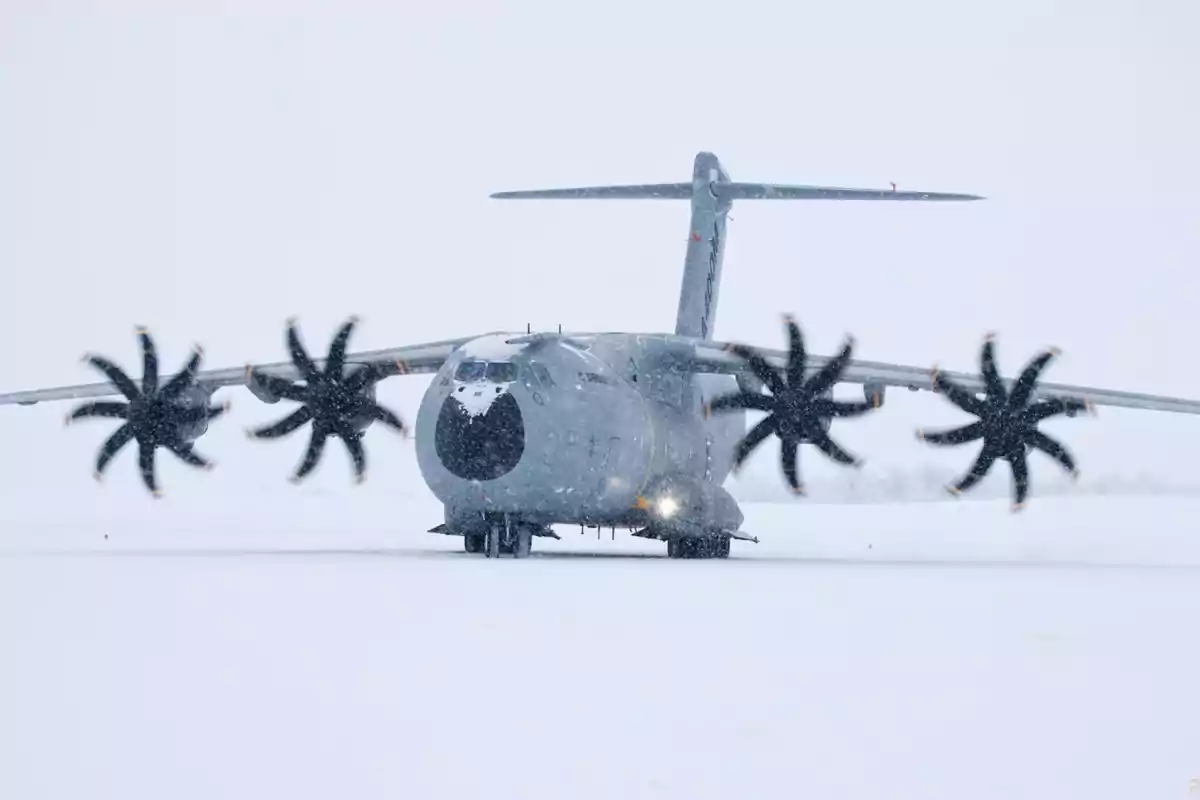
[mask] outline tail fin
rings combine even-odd
[[[691,201],[691,221],[675,329],[677,335],[711,339],[716,315],[725,244],[726,218],[734,200],[769,199],[907,201],[964,201],[984,199],[975,195],[904,191],[860,189],[796,185],[732,182],[715,154],[700,151],[695,157],[692,182],[516,191],[493,193],[491,197],[499,199],[686,199]]]

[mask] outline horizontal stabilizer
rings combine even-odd
[[[495,199],[691,199],[694,186],[690,183],[676,183],[568,188],[558,189],[514,191],[493,193],[491,197]]]
[[[715,181],[702,186],[719,200],[856,200],[879,201],[971,201],[985,198],[970,194],[916,191],[900,191],[893,189],[873,189]],[[693,195],[693,183],[670,183],[618,186],[604,186],[499,192],[490,195],[495,199],[691,199]]]
[[[735,182],[714,185],[714,191],[719,198],[732,200],[753,199],[845,200],[918,201],[970,201],[985,199],[980,196],[968,194],[914,191],[900,191],[890,188],[886,190],[794,185]]]

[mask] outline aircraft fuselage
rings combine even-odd
[[[730,472],[734,446],[745,430],[745,414],[704,415],[704,401],[738,389],[732,376],[698,375],[646,367],[661,336],[613,333],[573,339],[569,336],[500,334],[483,337],[461,347],[439,370],[422,400],[416,425],[417,457],[424,481],[446,508],[446,525],[455,533],[482,526],[484,518],[506,513],[538,526],[564,523],[639,527],[656,520],[657,498],[671,492],[670,521],[682,526],[679,534],[737,530],[742,514],[720,486]]]

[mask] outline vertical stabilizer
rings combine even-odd
[[[688,199],[691,205],[690,227],[675,327],[676,335],[713,339],[725,245],[727,215],[734,200],[787,199],[796,200],[940,201],[962,201],[983,199],[975,195],[896,190],[894,185],[889,189],[862,189],[798,185],[731,182],[715,154],[700,151],[695,157],[691,183],[648,184],[499,192],[490,196],[500,199]]]
[[[677,335],[711,339],[717,309],[724,252],[727,214],[732,205],[732,201],[719,195],[714,189],[730,182],[717,157],[711,153],[701,152],[696,155],[694,162],[689,233],[678,306],[675,330]]]

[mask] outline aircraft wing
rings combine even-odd
[[[349,363],[374,365],[385,376],[436,372],[455,350],[476,337],[472,336],[371,351],[348,353],[345,360]],[[110,382],[93,383],[0,394],[0,405],[31,405],[41,402],[113,396],[120,394]],[[266,374],[292,381],[301,380],[299,372],[291,361],[200,371],[197,375],[197,385],[213,389],[247,384],[249,366],[257,373]],[[323,367],[325,359],[313,357],[313,361],[319,367]],[[171,374],[164,371],[164,379]]]
[[[1190,414],[1200,414],[1200,401],[1148,394],[1072,385],[1039,382],[1031,399],[1070,397],[1081,399],[1095,405]],[[670,337],[672,356],[676,368],[693,372],[730,374],[749,373],[743,360],[728,351],[729,344],[687,337]],[[865,390],[872,386],[904,388],[914,391],[933,391],[934,369],[852,359],[839,382],[863,384]],[[981,376],[942,369],[941,374],[973,392],[983,393],[985,387]],[[787,359],[787,351],[756,348],[773,366],[783,368]],[[808,369],[818,369],[831,359],[827,356],[808,355]],[[1015,380],[1005,379],[1004,384],[1011,389]]]

